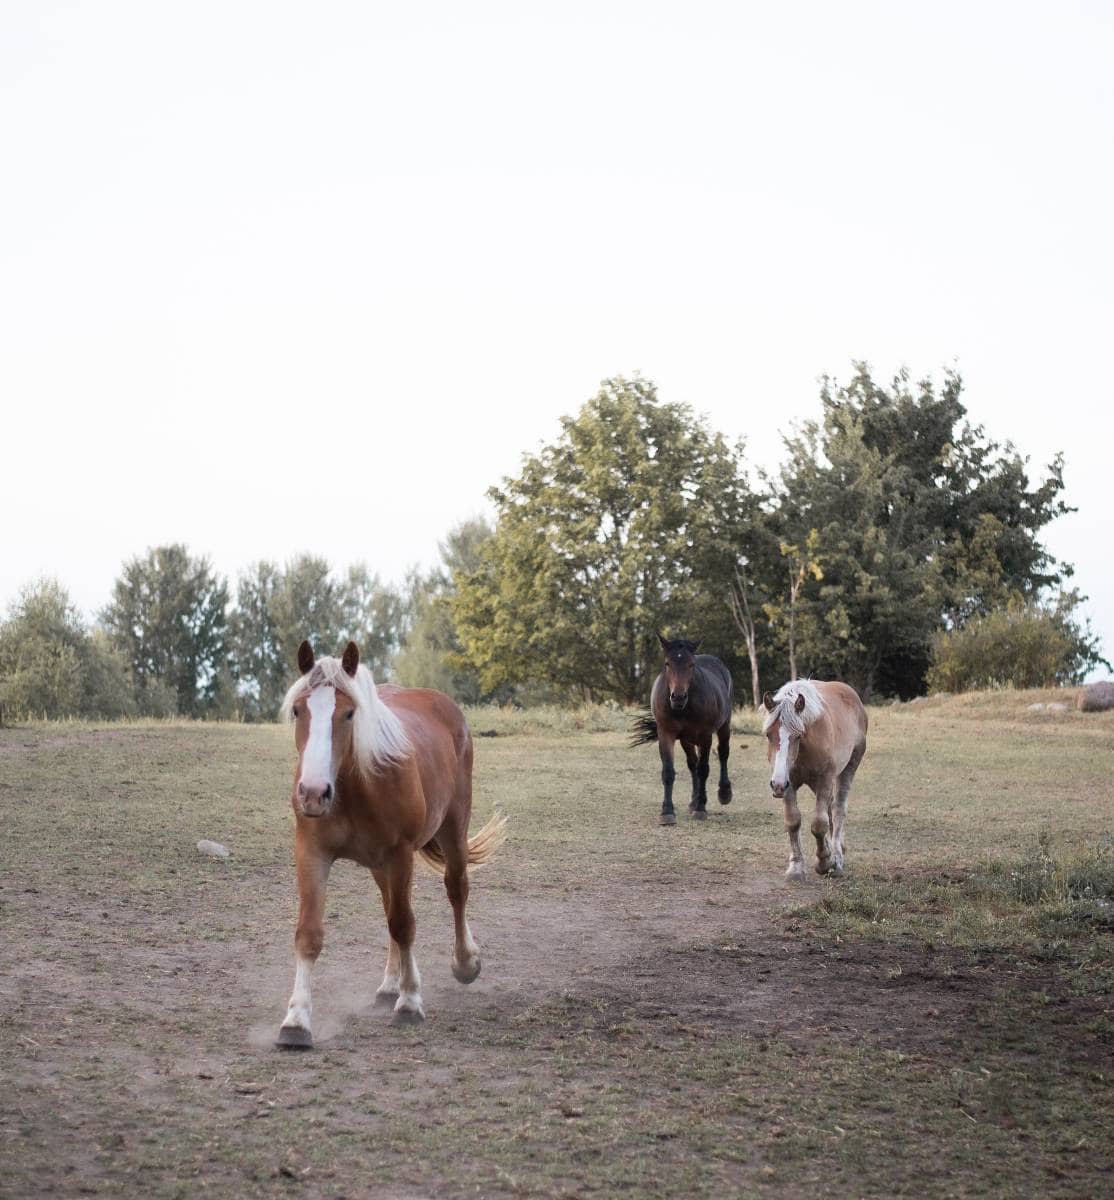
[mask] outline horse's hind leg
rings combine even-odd
[[[833,808],[833,832],[832,837],[834,854],[831,875],[842,875],[844,868],[844,826],[849,792],[856,772],[865,751],[865,746],[861,746],[856,749],[844,770],[840,773]]]
[[[816,871],[822,875],[827,875],[831,871],[833,863],[833,846],[831,834],[832,822],[829,814],[832,808],[835,781],[830,777],[825,777],[816,787],[816,806],[812,826],[812,832],[816,840],[817,854]]]
[[[480,950],[472,936],[466,916],[466,906],[469,893],[469,881],[467,872],[468,844],[466,831],[443,827],[437,842],[444,850],[446,862],[444,880],[446,891],[453,911],[454,923],[454,952],[451,965],[453,975],[461,984],[470,984],[479,976],[481,969]]]
[[[685,756],[687,766],[690,772],[692,785],[692,796],[689,806],[689,812],[694,811],[698,805],[699,795],[699,779],[698,775],[699,757],[694,743],[682,738],[681,743]]]
[[[413,874],[413,853],[408,847],[398,847],[386,867],[387,893],[387,918],[389,933],[398,947],[399,959],[399,994],[394,1009],[396,1023],[410,1023],[422,1020],[424,1015],[421,993],[421,978],[413,951],[416,923],[411,902],[411,890]]]
[[[717,732],[717,750],[720,767],[720,775],[718,787],[718,800],[721,805],[726,805],[730,803],[732,798],[732,788],[728,775],[728,761],[730,749],[729,745],[731,728],[731,720],[730,715]]]
[[[400,991],[400,953],[398,945],[388,931],[388,950],[383,979],[375,994],[375,1003],[383,1005],[395,1003]],[[387,874],[381,870],[373,870],[373,875],[380,892],[385,917],[389,917]]]
[[[707,789],[707,782],[710,772],[710,759],[712,738],[710,734],[702,734],[698,746],[699,755],[696,776],[697,785],[695,790],[692,816],[696,819],[706,819]]]

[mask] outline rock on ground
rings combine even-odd
[[[1079,694],[1078,701],[1078,707],[1084,712],[1103,711],[1114,708],[1114,681],[1104,681],[1086,685]]]
[[[221,843],[205,839],[197,841],[197,849],[200,853],[222,858],[226,858],[230,857],[230,850]]]

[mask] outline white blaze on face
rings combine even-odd
[[[788,786],[788,760],[791,737],[783,725],[779,724],[779,741],[772,774],[771,781],[775,786],[782,787]]]
[[[307,788],[324,788],[325,784],[333,784],[332,742],[333,720],[336,703],[336,692],[332,686],[320,686],[309,694],[307,705],[310,716],[309,737],[303,753],[300,782]]]

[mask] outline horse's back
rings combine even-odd
[[[429,774],[432,766],[437,765],[455,781],[462,768],[470,777],[472,757],[472,739],[465,716],[457,704],[444,693],[431,689],[402,687],[392,684],[384,684],[377,687],[378,696],[402,722],[413,745],[424,781]]]
[[[827,710],[836,728],[837,735],[850,741],[853,747],[865,742],[868,723],[865,707],[855,689],[840,681],[814,681],[824,701]]]
[[[726,666],[717,656],[702,654],[695,656],[694,661],[697,667],[702,670],[718,684],[717,689],[721,703],[720,719],[729,719],[733,708],[733,681],[730,672]]]

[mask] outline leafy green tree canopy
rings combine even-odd
[[[786,460],[773,486],[776,502],[773,520],[784,543],[800,545],[812,533],[820,576],[804,579],[796,612],[798,656],[804,672],[846,679],[867,696],[874,691],[911,695],[923,688],[934,634],[945,624],[956,625],[1018,597],[1031,601],[1058,584],[1071,569],[1057,564],[1039,539],[1042,528],[1069,509],[1062,499],[1062,459],[1055,456],[1037,487],[1030,484],[1027,463],[1009,443],[999,445],[966,421],[959,374],[947,371],[940,389],[929,379],[913,385],[904,371],[886,387],[876,384],[865,364],[859,364],[845,387],[825,379],[822,392],[823,420],[807,423],[786,441]],[[790,606],[787,588],[766,606],[773,636],[786,639]]]
[[[232,671],[238,689],[241,712],[250,720],[272,720],[291,681],[298,645],[307,638],[319,654],[336,654],[350,637],[360,645],[361,657],[380,683],[388,677],[404,626],[404,602],[398,590],[383,583],[362,564],[353,565],[342,578],[335,578],[326,559],[308,554],[295,557],[282,568],[271,562],[258,562],[242,574],[238,582],[236,607],[231,612],[229,638]]]
[[[510,683],[538,681],[593,697],[645,702],[658,659],[657,630],[698,634],[713,644],[735,645],[726,599],[739,523],[751,506],[737,451],[685,405],[661,403],[650,381],[618,377],[607,381],[575,418],[564,418],[560,439],[525,459],[521,474],[488,492],[498,511],[495,534],[481,545],[479,566],[459,575],[451,607],[464,658],[477,672],[485,691]]]
[[[128,662],[142,701],[143,693],[168,689],[174,694],[179,714],[202,717],[217,698],[221,671],[226,655],[228,589],[224,580],[214,575],[206,558],[191,556],[183,544],[154,547],[146,555],[127,561],[114,585],[112,601],[103,612],[102,621]]]
[[[0,704],[8,716],[17,718],[112,717],[135,716],[138,710],[128,666],[122,655],[111,645],[103,630],[88,630],[63,587],[54,579],[43,579],[24,588],[11,607],[8,619],[0,625]]]

